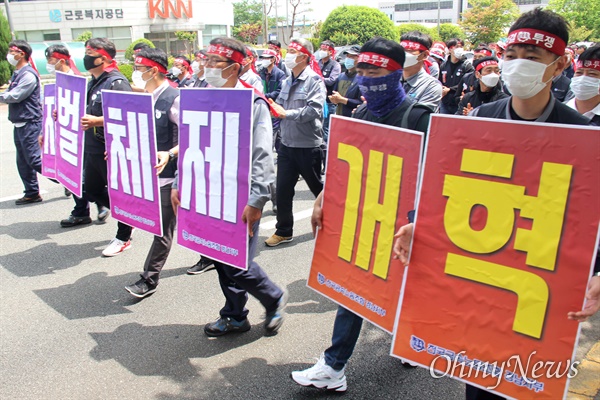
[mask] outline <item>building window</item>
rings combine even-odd
[[[437,0],[432,2],[420,2],[397,4],[395,6],[395,12],[425,10],[438,10],[438,4],[440,9],[453,9],[453,1],[442,1],[438,3]],[[533,0],[517,0],[520,1],[535,1]]]
[[[217,37],[222,37],[227,35],[227,27],[224,25],[206,25],[204,30],[202,31],[203,39],[203,45],[204,47],[208,46],[211,40]]]
[[[72,29],[72,35],[74,40],[86,31],[92,31],[92,37],[103,37],[107,38],[114,43],[118,53],[124,53],[128,47],[132,43],[131,36],[131,27],[95,27],[93,28],[82,28]]]
[[[17,32],[18,38],[26,41],[32,43],[38,42],[53,41],[60,41],[61,39],[59,30],[45,30],[43,31],[29,31]]]

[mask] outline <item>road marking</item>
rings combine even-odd
[[[13,200],[16,200],[24,196],[22,195],[24,194],[21,194],[17,195],[9,196],[1,198],[0,199],[0,203]],[[41,194],[39,195],[48,193],[49,192],[45,190],[41,190],[38,192]]]
[[[308,218],[312,215],[313,209],[311,208],[301,211],[300,211],[294,214],[294,221],[297,221]],[[260,228],[262,229],[269,230],[275,229],[277,221],[278,220],[274,219],[260,224]]]

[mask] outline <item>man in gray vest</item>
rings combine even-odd
[[[41,202],[42,198],[39,193],[39,187],[37,173],[41,171],[41,150],[37,140],[42,128],[42,108],[40,92],[41,88],[38,73],[29,63],[32,51],[28,43],[22,40],[16,40],[9,43],[7,60],[15,69],[7,91],[0,94],[0,103],[7,103],[9,111],[8,119],[14,124],[14,141],[16,148],[18,171],[25,188],[23,197],[16,200],[14,204],[19,205]]]

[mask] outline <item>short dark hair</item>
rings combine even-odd
[[[183,55],[178,55],[174,57],[176,59],[174,60],[180,59],[186,62],[187,62],[188,65],[192,65],[191,64],[190,60],[185,56]]]
[[[428,49],[430,49],[433,43],[431,37],[428,35],[418,31],[409,31],[411,32],[404,33],[401,37],[400,41],[410,41],[418,43],[424,46]]]
[[[70,55],[69,51],[66,46],[59,44],[54,44],[45,49],[45,54],[46,58],[48,58],[52,57],[52,54],[55,53],[61,54],[70,57]]]
[[[325,45],[329,47],[335,48],[335,43],[330,40],[325,40],[321,42],[321,45]]]
[[[250,46],[246,45],[246,50],[250,52],[253,58],[256,59],[258,58],[258,55],[255,49]],[[245,55],[248,56],[248,52],[246,52]]]
[[[93,49],[101,49],[105,51],[113,60],[116,55],[116,48],[113,42],[112,42],[106,38],[92,38],[85,42],[85,47],[90,47]]]
[[[280,42],[276,40],[270,40],[266,43],[269,45],[273,45],[278,47],[281,48],[281,42]]]
[[[578,61],[582,62],[592,60],[596,60],[600,59],[600,43],[599,43],[589,48],[579,55]]]
[[[193,55],[198,56],[200,55],[207,56],[206,50],[202,49],[198,51]]]
[[[361,53],[370,52],[383,55],[397,62],[402,66],[404,65],[405,57],[405,52],[403,47],[397,42],[379,37],[374,37],[368,41],[362,46],[360,51]],[[370,69],[375,68],[370,64],[362,62],[357,64],[357,68]]]
[[[474,69],[476,70],[478,65],[484,62],[489,61],[494,61],[498,62],[498,59],[495,57],[489,56],[487,56],[477,60],[474,60],[472,64]]]
[[[8,47],[16,47],[20,50],[25,54],[25,60],[28,62],[32,53],[32,49],[31,47],[26,41],[22,40],[14,40],[9,43]]]
[[[142,50],[140,49],[150,48],[150,46],[148,44],[141,42],[134,45],[133,50],[133,51]]]
[[[570,24],[565,18],[555,12],[538,7],[530,11],[522,14],[513,24],[509,29],[509,33],[519,29],[535,29],[544,31],[556,35],[566,43],[568,43],[569,37],[569,32]]]
[[[462,46],[464,46],[464,42],[462,39],[458,38],[451,38],[453,39],[449,39],[446,43],[447,48],[450,48],[455,46],[459,44]]]
[[[168,57],[166,53],[162,49],[156,48],[151,48],[148,46],[141,49],[137,55],[137,56],[149,59],[159,64],[166,69],[168,68]]]

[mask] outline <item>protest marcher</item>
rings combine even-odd
[[[567,105],[581,114],[591,119],[592,125],[600,126],[600,44],[596,44],[585,51],[581,54],[577,62],[577,69],[571,82],[571,89],[575,97],[568,102]]]
[[[142,49],[149,48],[151,47],[145,43],[141,42],[134,45],[133,50],[134,56],[138,54]]]
[[[280,42],[276,40],[269,40],[267,43],[269,51],[270,50],[271,50],[275,51],[277,55],[276,56],[275,64],[280,70],[286,74],[286,77],[291,75],[291,71],[286,66],[281,54],[281,47],[282,47]]]
[[[258,57],[255,50],[249,46],[245,46],[246,48],[246,55],[240,76],[241,81],[242,80],[256,89],[261,92],[264,90],[263,85],[261,78],[256,71],[255,62]]]
[[[162,222],[163,237],[155,236],[146,259],[141,279],[125,288],[130,294],[138,298],[143,298],[155,292],[159,281],[160,273],[169,255],[173,240],[173,235],[176,223],[176,217],[171,201],[171,186],[175,179],[175,173],[177,166],[175,150],[178,142],[179,106],[179,90],[171,86],[165,77],[167,73],[168,61],[167,55],[163,50],[147,48],[138,52],[135,57],[132,78],[137,87],[144,88],[146,92],[151,93],[153,98],[154,108],[152,113],[155,117],[155,133],[159,160],[161,161],[158,165]]]
[[[463,49],[464,43],[461,39],[455,38],[449,40],[446,45],[450,53],[440,68],[440,80],[443,86],[442,99],[440,106],[440,113],[445,114],[455,114],[458,107],[458,103],[455,96],[457,91],[463,90],[458,86],[464,74],[473,70],[472,66],[464,57],[464,51]]]
[[[565,55],[567,56],[568,60],[568,65],[563,72],[563,73],[567,78],[572,79],[574,75],[576,64],[575,66],[574,52],[571,48],[567,47],[565,50]]]
[[[560,75],[553,78],[552,83],[552,92],[554,96],[558,101],[562,102],[566,102],[574,97],[573,93],[570,89],[571,81],[566,75],[561,73]]]
[[[362,104],[361,93],[356,80],[357,74],[356,65],[360,51],[360,46],[354,45],[344,51],[345,58],[344,63],[346,71],[341,74],[333,87],[332,94],[328,96],[329,101],[337,105],[336,114],[348,117],[351,117],[353,110]]]
[[[494,57],[485,57],[474,61],[473,64],[475,71],[474,75],[476,79],[473,90],[464,95],[461,100],[456,115],[467,115],[469,112],[483,104],[490,103],[509,96],[503,92],[500,80],[500,72],[498,64],[498,60]]]
[[[205,79],[205,75],[206,53],[203,49],[195,53],[195,60],[192,62],[191,67],[195,78],[194,83],[192,87],[199,88],[203,87],[207,87],[208,85]]]
[[[293,219],[292,204],[299,175],[303,177],[312,193],[316,196],[322,191],[323,183],[321,178],[323,131],[323,109],[327,92],[322,79],[312,68],[319,69],[314,60],[312,43],[304,39],[292,39],[284,62],[291,71],[291,75],[283,83],[281,91],[276,101],[269,100],[281,120],[281,143],[278,154],[277,187],[277,219],[276,232],[264,242],[270,247],[293,241]]]
[[[413,31],[401,35],[401,44],[404,49],[406,58],[404,62],[402,80],[404,90],[407,96],[413,99],[418,103],[429,106],[432,110],[437,111],[439,107],[442,97],[442,86],[438,80],[426,72],[424,65],[429,56],[429,50],[432,44],[431,38],[427,35],[417,31]]]
[[[584,44],[578,44],[575,50],[575,59],[578,60],[580,55],[586,50],[587,50],[587,46]]]
[[[242,216],[242,221],[246,223],[249,237],[248,270],[243,270],[215,261],[221,287],[227,302],[220,311],[220,317],[215,321],[206,325],[203,330],[207,336],[220,336],[234,332],[247,332],[251,327],[247,317],[249,311],[245,308],[248,298],[248,293],[255,297],[266,309],[265,330],[271,335],[280,328],[284,318],[283,312],[287,302],[287,293],[274,284],[254,260],[258,237],[258,230],[264,204],[269,200],[269,185],[275,179],[272,151],[272,128],[268,103],[255,93],[253,107],[251,194]],[[233,88],[246,88],[238,79],[246,55],[244,45],[235,39],[227,38],[214,38],[207,50],[208,58],[206,66],[206,75],[210,85],[214,87]],[[174,202],[179,204],[178,191],[174,189],[172,194]]]
[[[14,126],[14,141],[16,149],[16,163],[19,174],[24,186],[24,196],[15,201],[15,205],[22,205],[41,202],[42,198],[39,193],[39,186],[37,172],[41,173],[41,151],[38,141],[38,137],[42,130],[42,121],[43,111],[41,101],[41,90],[40,79],[36,69],[30,64],[32,49],[28,43],[22,40],[14,40],[9,43],[6,59],[15,69],[10,81],[8,88],[4,93],[0,93],[0,103],[8,104],[8,119]]]
[[[69,51],[65,45],[56,44],[49,47],[45,50],[45,54],[47,62],[46,68],[49,73],[56,74],[56,71],[73,75],[81,75],[70,55]],[[71,227],[86,224],[90,224],[92,221],[90,217],[89,203],[85,196],[85,188],[83,188],[83,197],[73,196],[75,206],[68,218],[60,221],[61,227]],[[110,212],[108,208],[102,206],[97,203],[98,213],[98,221],[102,223],[106,220]],[[43,136],[40,134],[40,146],[43,145]],[[66,188],[65,194],[70,193]]]
[[[568,40],[569,25],[561,16],[553,12],[537,8],[532,11],[522,14],[512,26],[509,31],[502,73],[505,83],[513,96],[491,103],[485,104],[472,111],[469,115],[490,118],[547,123],[557,123],[579,125],[589,125],[589,120],[555,99],[552,93],[550,83],[553,77],[561,74],[567,61],[563,51]],[[590,301],[582,311],[569,313],[569,319],[583,320],[597,312],[600,307],[600,276],[594,276],[590,283],[586,296]],[[407,263],[413,229],[413,224],[402,226],[397,235],[393,250],[403,263]],[[466,400],[498,400],[504,398],[497,395],[467,384],[466,393]],[[549,38],[549,42],[542,41],[536,42],[533,32]],[[526,32],[529,40],[516,39],[520,32]],[[600,264],[596,262],[595,273],[600,272]],[[546,47],[543,43],[553,43],[553,47]]]
[[[335,48],[333,42],[326,40],[321,43],[320,48],[315,54],[315,58],[319,61],[319,65],[327,91],[327,96],[332,96],[333,88],[341,72],[341,66],[335,59]],[[324,120],[323,127],[323,139],[326,145],[329,131],[329,116],[335,114],[336,108],[336,104],[332,103],[327,97],[326,101],[327,111],[327,116]]]
[[[174,78],[173,80],[179,88],[192,86],[194,82],[193,73],[190,60],[184,56],[179,56],[175,58],[171,72]]]
[[[397,43],[383,38],[373,38],[363,45],[357,66],[359,76],[357,79],[367,103],[354,112],[354,118],[392,126],[400,127],[427,132],[431,110],[428,106],[417,107],[412,99],[406,95],[400,82],[405,55],[404,48]],[[304,386],[312,386],[342,392],[347,389],[345,367],[352,354],[361,330],[363,318],[339,305],[334,324],[331,345],[323,354],[315,365],[305,370],[292,372],[291,377],[297,383]],[[315,202],[312,219],[313,232],[322,226],[323,211],[321,205],[323,195],[321,193]],[[408,126],[402,126],[403,118],[408,111]],[[385,90],[376,90],[384,85]]]
[[[471,71],[463,75],[463,76],[459,82],[455,95],[455,101],[459,104],[464,95],[474,90],[476,80],[475,71]],[[493,57],[493,51],[489,48],[484,46],[480,46],[474,50],[474,53],[472,61],[472,66],[475,61],[481,59],[485,57]]]
[[[84,60],[84,67],[92,74],[92,79],[88,82],[86,115],[82,117],[81,124],[85,131],[83,185],[85,189],[85,197],[103,207],[110,208],[107,186],[108,179],[107,174],[107,164],[105,157],[104,121],[102,103],[102,90],[131,91],[131,87],[127,79],[119,71],[115,60],[116,50],[114,43],[105,38],[92,38],[85,43],[86,49]],[[131,247],[131,237],[132,227],[118,221],[118,228],[116,236],[102,252],[105,257],[115,256]]]

